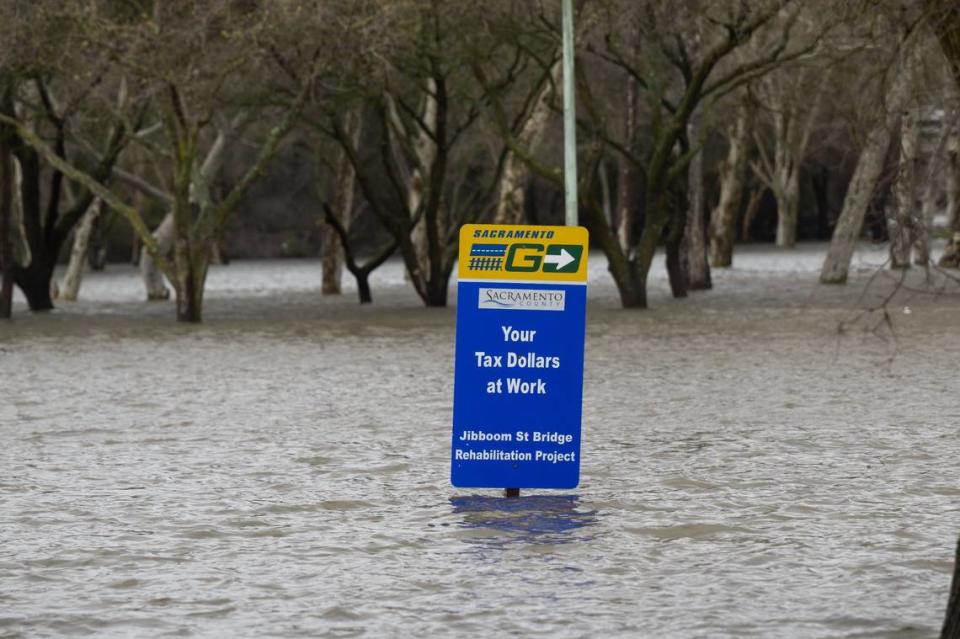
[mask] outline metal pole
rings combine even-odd
[[[572,0],[562,0],[563,64],[564,141],[564,174],[565,196],[565,226],[578,226],[578,202],[576,124],[575,104],[574,49],[573,9]],[[520,488],[504,488],[505,497],[512,498],[520,497]]]
[[[565,196],[565,225],[570,226],[578,226],[578,203],[576,121],[576,106],[574,64],[574,47],[573,0],[562,0],[563,26],[563,96],[564,118],[564,172]]]

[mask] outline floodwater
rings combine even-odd
[[[359,309],[353,298],[319,299],[317,262],[238,263],[213,270],[204,326],[175,325],[171,304],[142,304],[133,268],[116,266],[85,281],[81,302],[35,318],[19,303],[15,321],[0,328],[0,637],[199,637],[397,636],[694,637],[935,637],[943,617],[960,520],[958,364],[960,360],[960,294],[922,292],[920,271],[888,307],[894,330],[861,311],[891,287],[884,275],[862,296],[869,274],[846,287],[824,289],[815,284],[821,245],[789,254],[746,252],[731,272],[715,273],[716,290],[670,301],[662,271],[655,271],[651,312],[621,312],[601,260],[593,264],[587,327],[582,484],[572,492],[539,491],[508,501],[493,491],[454,490],[448,483],[454,323],[453,309],[420,309],[394,263],[374,277],[375,305]],[[881,253],[867,251],[858,258],[867,265]]]

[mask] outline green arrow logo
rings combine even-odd
[[[549,245],[544,258],[543,272],[554,273],[577,273],[584,248],[580,245]]]

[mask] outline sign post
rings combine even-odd
[[[588,249],[588,232],[582,227],[464,224],[460,233],[451,480],[456,487],[506,488],[517,493],[520,488],[575,488],[579,482],[583,363]]]
[[[562,0],[563,66],[563,103],[564,125],[564,173],[565,195],[565,225],[575,227],[578,223],[578,195],[576,141],[576,127],[575,64],[574,19],[572,0]]]

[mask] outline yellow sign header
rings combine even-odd
[[[585,227],[466,224],[460,230],[458,278],[462,280],[491,280],[569,282],[586,282],[589,235]]]

